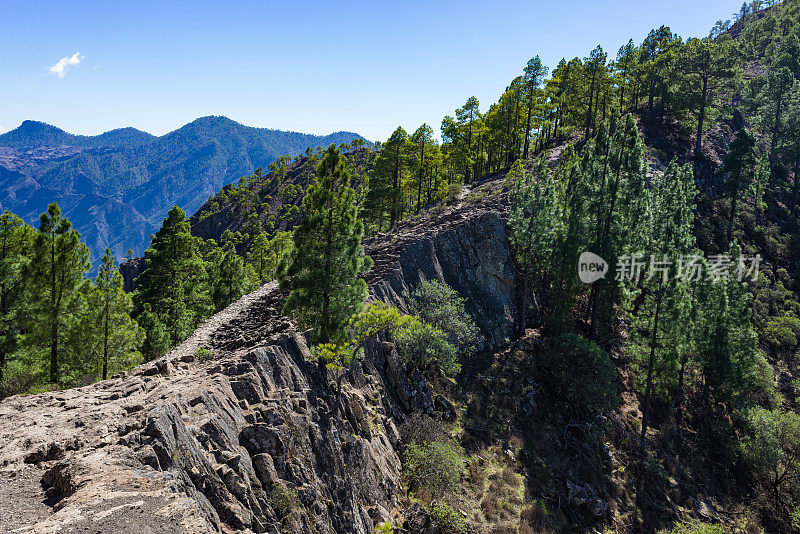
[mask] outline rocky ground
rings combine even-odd
[[[391,345],[376,340],[339,399],[318,370],[304,336],[279,312],[281,296],[274,283],[262,287],[206,321],[191,337],[164,357],[121,376],[78,389],[5,399],[0,405],[0,532],[341,532],[372,533],[384,520],[402,524],[399,426],[410,411],[453,410],[449,404],[437,399],[425,382],[407,376]],[[448,283],[465,296],[487,339],[487,350],[505,343],[513,330],[514,274],[501,216],[488,195],[473,192],[459,205],[403,226],[395,236],[379,236],[366,244],[376,263],[368,277],[373,298],[404,307],[404,293],[422,280],[435,278]]]

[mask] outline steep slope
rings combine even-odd
[[[159,138],[132,128],[114,130],[98,136],[77,136],[43,123],[26,121],[16,129],[0,136],[0,208],[12,211],[34,224],[49,202],[58,201],[63,211],[88,242],[96,263],[106,246],[120,258],[131,247],[137,255],[147,247],[149,235],[156,231],[167,211],[175,204],[191,214],[225,185],[286,154],[296,155],[308,148],[350,141],[359,135],[348,132],[319,136],[244,126],[224,117],[203,117]]]
[[[425,383],[409,379],[390,344],[373,342],[351,381],[344,386],[341,402],[317,370],[305,339],[278,311],[282,297],[272,282],[207,320],[192,336],[161,359],[131,373],[98,384],[67,391],[7,399],[0,403],[0,499],[0,531],[55,532],[86,529],[122,532],[375,532],[375,525],[392,519],[402,497],[399,451],[402,442],[397,427],[411,410],[432,413],[441,407]],[[374,239],[366,248],[378,261],[369,276],[372,297],[404,306],[402,291],[430,277],[448,282],[466,297],[477,317],[493,317],[493,322],[481,322],[489,349],[495,349],[513,328],[514,279],[506,236],[500,215],[490,204],[454,207],[429,220],[401,228],[395,236]]]

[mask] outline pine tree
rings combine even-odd
[[[49,378],[51,383],[58,384],[62,377],[59,366],[61,353],[59,342],[64,333],[66,322],[72,317],[68,307],[75,291],[79,288],[84,274],[90,268],[88,247],[80,241],[80,235],[66,218],[62,217],[57,203],[53,203],[48,206],[47,212],[41,214],[39,229],[34,239],[31,261],[26,265],[25,275],[28,281],[30,312],[28,328],[29,332],[28,337],[32,344],[47,347],[49,351]]]
[[[757,346],[758,337],[752,325],[752,295],[745,280],[740,280],[730,269],[729,276],[698,286],[698,312],[695,342],[698,362],[702,373],[703,395],[708,401],[728,402],[754,390],[758,383],[759,368],[765,366]],[[733,242],[727,254],[735,266],[741,256],[741,248]]]
[[[123,290],[123,278],[116,266],[114,257],[107,248],[94,285],[93,306],[96,317],[95,327],[99,327],[98,344],[102,349],[101,354],[102,369],[101,376],[103,380],[107,379],[109,363],[116,364],[120,367],[128,367],[134,363],[136,353],[144,337],[144,332],[130,316],[133,306],[132,296]]]
[[[547,67],[544,67],[538,55],[529,60],[524,70],[523,82],[525,90],[526,112],[525,141],[523,153],[523,159],[527,159],[529,152],[531,121],[532,116],[537,93],[542,82],[548,71]]]
[[[247,262],[251,267],[259,284],[261,285],[275,278],[280,262],[288,255],[292,246],[291,232],[284,232],[278,231],[272,239],[268,239],[266,233],[261,233],[257,235],[247,255]]]
[[[509,172],[509,179],[512,184],[511,197],[511,213],[509,217],[509,238],[515,249],[518,262],[523,268],[523,282],[520,307],[518,314],[520,333],[524,333],[530,290],[529,286],[531,277],[535,277],[535,282],[541,282],[550,272],[554,265],[553,257],[556,251],[557,244],[563,236],[563,189],[553,173],[549,173],[543,158],[537,167],[535,180],[527,179],[519,159]]]
[[[748,187],[756,172],[757,159],[755,153],[755,138],[748,130],[741,130],[737,135],[736,139],[731,143],[729,151],[723,162],[722,170],[727,173],[726,188],[730,197],[730,208],[727,226],[727,235],[729,242],[733,239],[733,230],[740,194],[744,190]]]
[[[133,316],[137,317],[145,311],[145,304],[150,305],[150,312],[155,314],[157,321],[151,320],[146,321],[155,328],[159,324],[166,328],[172,345],[179,343],[205,318],[213,312],[213,305],[209,294],[207,274],[199,250],[197,240],[190,234],[190,227],[183,210],[175,206],[164,220],[162,227],[155,236],[145,254],[146,268],[136,280],[137,290],[134,298],[135,308]],[[154,342],[147,345],[153,347],[160,345]],[[147,336],[151,336],[151,331],[146,331]],[[152,335],[160,334],[153,330]]]
[[[220,311],[253,288],[247,272],[243,258],[237,254],[233,243],[229,241],[222,248],[218,264],[215,269],[215,275],[212,280],[212,298],[216,311]]]
[[[694,217],[696,191],[690,164],[680,167],[673,161],[662,176],[654,178],[652,189],[652,224],[650,228],[650,263],[646,277],[640,284],[642,295],[631,325],[631,351],[639,371],[638,380],[644,379],[644,395],[641,443],[643,448],[650,419],[650,403],[655,390],[664,391],[664,383],[678,378],[672,373],[678,366],[683,354],[688,350],[689,340],[686,327],[691,305],[691,294],[688,281],[677,275],[677,262],[695,252],[696,243],[692,232]]]
[[[475,161],[474,156],[474,148],[473,141],[477,123],[480,119],[479,102],[475,96],[470,96],[463,106],[455,111],[457,124],[459,132],[457,145],[460,149],[462,156],[462,160],[464,167],[464,183],[467,184],[471,182],[471,168]]]
[[[279,270],[280,287],[289,292],[283,312],[295,318],[301,327],[311,329],[314,341],[321,344],[344,341],[346,324],[351,316],[362,309],[367,293],[366,281],[358,277],[372,266],[372,260],[364,254],[362,240],[364,229],[362,221],[358,219],[359,208],[356,193],[350,186],[350,178],[338,150],[331,144],[317,170],[317,178],[309,187],[303,202],[304,217],[293,233],[294,248]],[[320,360],[320,367],[326,363]]]
[[[374,178],[370,182],[370,189],[367,195],[368,208],[371,213],[378,212],[379,232],[384,212],[388,211],[390,216],[389,228],[393,228],[397,221],[402,218],[403,206],[403,194],[402,187],[407,169],[407,164],[408,135],[402,127],[398,127],[383,146],[375,161]]]
[[[426,178],[429,173],[429,169],[431,158],[431,147],[434,143],[433,138],[433,131],[431,127],[424,123],[413,133],[410,139],[414,149],[412,159],[412,165],[415,171],[415,176],[417,188],[416,209],[417,214],[420,211],[422,202],[422,193]]]
[[[681,63],[683,86],[683,94],[692,96],[690,105],[696,106],[697,119],[694,155],[696,159],[702,158],[702,143],[705,120],[710,110],[714,109],[718,101],[722,100],[724,91],[731,89],[736,79],[736,71],[735,67],[736,57],[733,52],[730,38],[713,41],[709,39],[690,39],[682,49],[681,54]]]
[[[591,130],[594,126],[598,106],[595,102],[595,97],[599,102],[600,90],[604,76],[607,75],[606,64],[607,54],[603,51],[602,47],[598,45],[586,60],[586,69],[589,80],[589,95],[588,108],[586,118],[586,138],[588,138]]]
[[[31,248],[34,230],[15,215],[6,210],[0,217],[0,384],[4,378],[4,371],[9,357],[18,345],[19,331],[19,314],[25,301],[26,280],[23,274],[24,261]]]

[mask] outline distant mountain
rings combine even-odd
[[[131,128],[113,130],[97,136],[73,135],[49,124],[25,120],[19,127],[0,136],[0,209],[8,209],[34,225],[49,202],[57,201],[91,248],[95,267],[106,246],[119,258],[131,247],[138,256],[147,247],[150,235],[158,229],[168,210],[176,203],[190,215],[225,185],[253,172],[258,167],[265,167],[281,155],[297,155],[307,148],[349,142],[360,135],[350,132],[338,132],[324,136],[248,127],[220,115],[201,118],[174,131],[159,137]]]

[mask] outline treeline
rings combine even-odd
[[[222,309],[256,287],[275,278],[279,262],[293,247],[289,232],[277,232],[270,239],[257,222],[249,227],[252,233],[226,232],[220,243],[192,236],[183,211],[176,207],[171,210],[145,254],[146,269],[136,280],[137,289],[132,295],[123,291],[123,280],[112,254],[107,249],[95,280],[84,278],[91,268],[88,248],[54,202],[41,217],[39,227],[35,229],[8,211],[0,215],[0,396],[74,386],[93,382],[157,357],[185,339],[203,319]],[[252,242],[244,258],[236,252],[236,244],[244,240]]]
[[[433,138],[432,128],[424,123],[410,135],[399,126],[385,142],[375,145],[380,149],[370,176],[370,188],[363,214],[368,227],[378,231],[390,227],[400,219],[418,212],[422,206],[447,197],[451,184],[467,184],[510,167],[518,159],[527,159],[549,146],[571,140],[584,140],[594,135],[615,109],[622,113],[635,111],[649,120],[667,116],[676,118],[683,133],[694,137],[692,154],[686,154],[700,164],[706,160],[703,144],[708,127],[724,117],[731,117],[737,105],[754,117],[752,126],[759,130],[759,153],[776,163],[781,160],[798,167],[800,135],[800,93],[796,81],[800,73],[797,57],[799,3],[795,0],[781,3],[756,1],[746,4],[736,16],[741,23],[738,33],[732,31],[730,21],[719,21],[708,37],[683,39],[665,26],[653,29],[639,45],[630,40],[612,57],[599,45],[584,58],[562,59],[550,75],[538,56],[531,59],[520,76],[512,80],[497,102],[482,112],[475,96],[441,121],[441,144]],[[776,7],[762,12],[767,3]]]
[[[533,316],[547,335],[571,348],[579,338],[583,351],[596,356],[580,364],[580,376],[565,376],[578,409],[591,414],[603,413],[617,394],[616,378],[605,371],[613,365],[604,349],[623,349],[630,362],[632,385],[642,398],[640,477],[650,477],[647,454],[655,413],[662,422],[659,433],[670,431],[669,447],[683,451],[683,418],[689,399],[694,399],[690,408],[714,415],[731,440],[730,463],[742,460],[756,477],[771,486],[780,507],[798,513],[794,505],[800,473],[800,453],[794,444],[800,441],[800,415],[785,409],[785,399],[776,387],[774,373],[757,341],[751,288],[759,281],[758,258],[746,256],[735,239],[723,254],[704,257],[694,234],[697,192],[691,164],[670,163],[664,171],[649,178],[643,155],[644,146],[633,116],[614,113],[597,127],[597,133],[578,151],[567,149],[553,170],[542,159],[530,176],[518,160],[505,179],[512,203],[508,231],[524,276],[518,322],[524,330],[526,317]],[[575,277],[580,254],[589,250],[609,262],[607,275],[588,286]],[[734,145],[727,166],[739,165],[741,152]],[[572,349],[562,352],[565,359],[577,357]],[[752,150],[752,140],[744,130],[745,145]]]
[[[113,255],[107,249],[94,282],[83,278],[90,268],[88,247],[80,240],[80,235],[62,215],[57,204],[53,202],[41,216],[38,229],[33,228],[8,211],[0,215],[0,396],[52,388],[72,386],[102,378],[139,362],[138,349],[144,333],[129,316],[132,306],[131,298],[122,289],[122,278],[117,269]]]
[[[144,255],[145,269],[135,281],[136,289],[133,295],[134,306],[132,315],[144,329],[145,337],[141,350],[145,360],[154,359],[185,339],[204,319],[228,306],[242,296],[275,277],[280,261],[293,249],[289,232],[275,232],[270,238],[257,217],[250,219],[243,230],[234,232],[227,230],[219,243],[212,239],[203,240],[193,235],[184,212],[176,206],[169,213]],[[246,255],[237,254],[237,245],[250,242]]]

